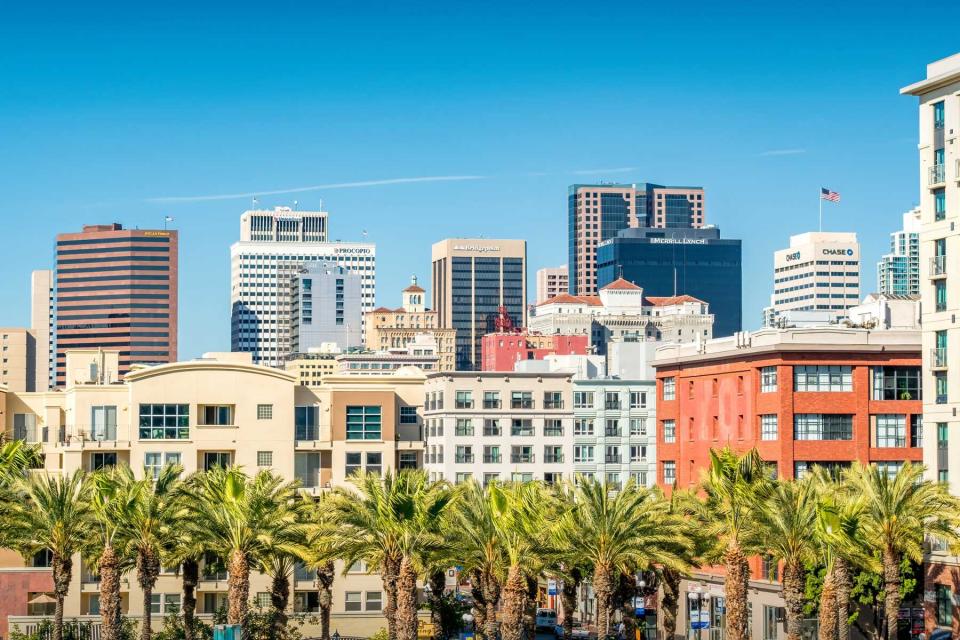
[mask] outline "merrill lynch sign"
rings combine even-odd
[[[651,244],[686,244],[703,245],[707,244],[707,239],[683,238],[650,238],[649,240]]]
[[[487,252],[499,252],[500,249],[499,246],[489,246],[467,245],[454,245],[453,249],[457,251],[464,251]]]

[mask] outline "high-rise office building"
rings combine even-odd
[[[705,225],[705,195],[702,187],[673,187],[651,184],[612,184],[573,184],[568,189],[568,245],[569,293],[573,295],[595,295],[600,285],[597,272],[596,253],[599,244],[613,238],[621,231],[628,228],[699,228]]]
[[[960,53],[927,65],[927,78],[902,89],[900,93],[916,96],[919,100],[919,193],[921,226],[920,235],[923,363],[924,461],[929,479],[948,483],[952,493],[960,495],[960,437],[955,433],[960,425],[960,325],[956,322],[960,309],[960,171],[960,153],[954,140],[960,122]],[[924,598],[928,603],[926,625],[927,633],[938,627],[952,628],[955,636],[960,616],[957,584],[960,580],[960,558],[951,555],[945,545],[933,539],[925,565]]]
[[[565,266],[552,268],[548,267],[539,269],[536,273],[536,304],[540,304],[549,299],[569,291],[569,285],[568,270],[566,264]]]
[[[299,271],[311,263],[337,265],[359,275],[361,282],[361,307],[364,312],[375,307],[375,245],[371,243],[328,242],[327,213],[296,211],[286,207],[278,207],[271,211],[247,211],[241,217],[241,240],[231,245],[231,351],[251,352],[254,363],[282,367],[285,357],[291,353],[291,305],[290,284]]]
[[[326,343],[334,343],[341,349],[362,346],[362,315],[361,276],[341,266],[318,263],[309,263],[292,280],[291,295],[291,353],[305,353]]]
[[[713,226],[698,229],[682,228],[640,228],[621,231],[617,236],[601,244],[597,251],[597,279],[601,288],[621,277],[641,287],[645,296],[663,298],[686,295],[707,303],[714,319],[712,337],[724,337],[742,329],[742,293],[741,240],[721,238],[719,229]]]
[[[119,369],[116,374],[122,376],[136,363],[163,363],[177,360],[178,297],[178,233],[173,230],[125,230],[120,224],[84,225],[82,232],[58,234],[56,241],[56,258],[53,318],[54,387],[63,387],[67,382],[65,354],[67,349],[102,348],[119,351]],[[43,305],[43,277],[34,292],[36,305]]]
[[[920,240],[921,216],[920,207],[903,214],[903,228],[891,234],[890,253],[883,255],[877,265],[877,292],[892,295],[920,295]]]
[[[822,316],[824,320],[842,317],[848,308],[860,303],[860,249],[855,233],[837,232],[810,232],[791,236],[789,247],[774,252],[774,287],[770,306],[764,309],[763,318],[764,326],[778,326],[781,316],[795,312],[810,312]]]
[[[433,307],[439,314],[439,326],[456,329],[456,369],[461,370],[479,370],[481,366],[481,345],[483,336],[496,330],[496,321],[503,306],[515,328],[526,325],[526,242],[521,240],[468,239],[447,239],[432,245],[432,285]]]

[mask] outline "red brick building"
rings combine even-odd
[[[515,363],[522,360],[542,360],[548,355],[587,355],[589,351],[589,335],[543,335],[524,331],[522,332],[506,332],[486,334],[482,339],[482,371],[513,371]]]

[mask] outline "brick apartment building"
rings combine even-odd
[[[589,335],[545,335],[523,331],[490,333],[482,337],[482,371],[514,371],[516,362],[527,360],[542,360],[548,355],[586,355],[590,352]]]

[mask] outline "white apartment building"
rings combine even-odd
[[[791,236],[789,247],[774,252],[774,287],[770,306],[764,309],[763,326],[775,326],[782,314],[792,311],[816,311],[824,316],[843,317],[846,309],[857,304],[860,298],[860,247],[855,233],[825,232],[810,232]]]
[[[428,375],[425,387],[424,435],[425,441],[424,467],[433,479],[444,479],[458,483],[473,479],[484,484],[496,481],[541,481],[552,483],[571,477],[573,445],[572,376],[565,373],[444,372]]]
[[[305,265],[315,262],[333,264],[359,274],[361,281],[361,306],[364,313],[375,308],[376,249],[373,243],[327,242],[326,212],[299,212],[281,207],[271,211],[248,211],[241,216],[241,240],[231,245],[231,351],[251,352],[254,363],[282,367],[284,359],[291,351],[291,282]]]
[[[917,207],[903,214],[903,225],[901,229],[891,233],[890,252],[882,256],[877,265],[877,292],[893,295],[920,295],[920,241],[921,215],[920,207]]]
[[[960,130],[960,53],[927,65],[926,78],[901,89],[901,93],[919,98],[919,154],[920,248],[923,352],[924,422],[924,460],[930,479],[948,483],[953,493],[960,493],[960,438],[953,435],[960,422],[957,416],[960,400],[960,329],[957,321],[960,305],[960,155],[957,134]],[[960,559],[948,555],[943,546],[934,541],[925,571],[924,600],[934,605],[927,608],[926,629],[951,628],[956,636],[960,613],[956,586],[960,576]]]
[[[569,287],[568,267],[566,265],[559,267],[547,267],[539,269],[536,273],[536,304],[539,304],[562,293],[568,293]]]

